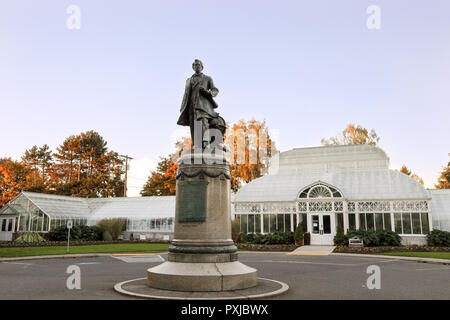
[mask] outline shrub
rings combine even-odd
[[[378,239],[374,231],[358,230],[349,230],[347,234],[347,238],[350,239],[350,238],[357,237],[363,241],[364,246],[376,246],[378,242]]]
[[[294,233],[294,239],[296,244],[300,244],[302,243],[304,239],[304,235],[301,223],[299,223]]]
[[[401,237],[396,233],[390,230],[381,230],[383,231],[378,231],[376,232],[377,240],[377,246],[400,246],[401,244]]]
[[[96,226],[77,225],[72,227],[70,234],[70,240],[91,241],[96,241],[101,240],[102,231]],[[66,226],[62,226],[53,229],[48,232],[47,237],[48,241],[67,241],[68,230]]]
[[[82,225],[81,227],[80,225],[81,235],[81,240],[90,241],[96,241],[101,240],[102,236],[102,233],[99,227],[97,226],[90,226]]]
[[[104,236],[105,231],[108,231],[113,240],[116,240],[118,237],[125,229],[126,228],[125,219],[116,218],[114,219],[104,219],[97,222],[97,225],[101,231]]]
[[[355,237],[355,236],[362,240],[363,240],[364,246],[397,246],[401,245],[401,237],[396,233],[392,231],[388,230],[375,231],[371,230],[349,230],[347,234],[348,239]]]
[[[348,239],[346,235],[345,236],[343,228],[342,226],[338,226],[335,237],[334,238],[334,244],[337,245],[347,245],[348,243]]]
[[[113,239],[112,235],[111,234],[108,230],[104,230],[106,231],[103,231],[102,237],[104,241],[112,241]]]
[[[240,233],[238,237],[238,242],[241,243],[247,243],[247,234],[245,233]]]
[[[311,235],[309,232],[305,232],[307,233],[304,233],[304,245],[310,245]]]
[[[443,246],[444,247],[450,247],[450,232],[438,230],[432,230],[427,236],[427,241],[429,246],[435,246],[439,247]]]
[[[66,226],[60,226],[49,231],[47,237],[49,241],[67,241],[68,230]],[[74,226],[71,231],[71,239],[76,240],[80,239],[79,238],[79,234],[76,230],[76,226]]]
[[[266,235],[265,234],[265,239],[263,239],[265,244],[292,244],[295,242],[294,239],[294,234],[291,232],[278,232],[274,233],[270,233]]]

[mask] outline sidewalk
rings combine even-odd
[[[301,246],[296,249],[290,253],[287,254],[290,255],[314,255],[325,256],[331,254],[335,248],[335,246],[330,246],[310,245],[304,245],[306,246]]]

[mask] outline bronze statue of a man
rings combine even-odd
[[[186,82],[185,91],[180,109],[181,114],[176,124],[190,127],[191,137],[193,146],[201,145],[202,149],[208,147],[212,141],[210,134],[209,129],[218,129],[222,135],[220,143],[223,142],[223,135],[225,132],[225,121],[215,110],[218,106],[214,99],[217,95],[219,91],[214,85],[212,78],[202,73],[203,65],[201,61],[197,59],[193,62],[192,67],[195,72]]]

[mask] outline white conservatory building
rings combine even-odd
[[[331,146],[304,148],[298,148],[281,153],[269,170],[269,174],[254,180],[240,189],[234,199],[234,208],[235,218],[240,220],[241,232],[256,232],[265,233],[277,231],[294,231],[296,225],[301,222],[304,232],[311,233],[311,244],[332,244],[338,225],[346,232],[350,229],[377,230],[392,230],[401,235],[403,244],[426,244],[426,233],[432,230],[431,193],[415,180],[400,172],[389,169],[389,158],[383,150],[377,147],[362,145],[349,146]],[[442,214],[448,220],[450,208],[445,208]],[[444,197],[450,200],[450,193],[446,192]]]
[[[281,231],[293,231],[300,222],[304,232],[311,233],[311,244],[332,244],[338,225],[346,232],[350,229],[380,230],[385,229],[401,234],[404,244],[424,244],[427,232],[433,228],[450,232],[450,190],[427,190],[412,178],[398,171],[389,169],[389,158],[381,148],[362,145],[298,148],[281,153],[273,159],[269,174],[254,180],[232,195],[232,216],[240,221],[241,232],[254,233],[265,233]],[[11,241],[14,233],[32,231],[47,232],[52,228],[66,224],[69,219],[75,224],[95,225],[98,220],[113,218],[126,218],[127,226],[124,237],[138,239],[172,239],[175,215],[175,196],[157,197],[103,198],[80,198],[27,192],[23,192],[0,209],[0,241]]]

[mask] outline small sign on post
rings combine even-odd
[[[67,247],[67,253],[69,253],[70,241],[70,231],[72,227],[72,224],[73,226],[72,220],[68,220],[67,223],[68,234]]]

